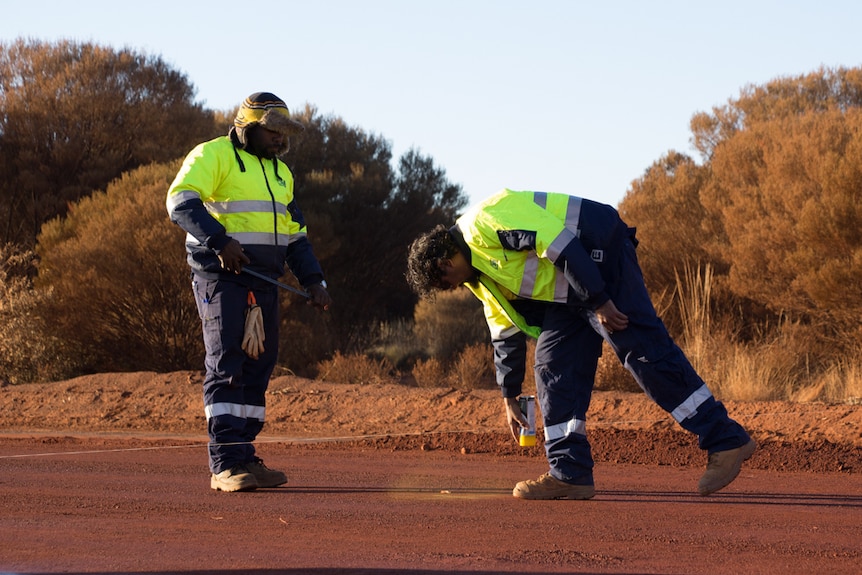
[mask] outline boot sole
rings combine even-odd
[[[516,490],[512,492],[514,497],[529,500],[585,500],[592,499],[595,494],[594,489],[592,492],[570,493],[566,493],[550,496],[536,496]]]
[[[257,483],[245,485],[241,484],[235,484],[231,485],[222,483],[212,478],[211,483],[211,489],[224,492],[237,492],[252,491],[260,487]]]

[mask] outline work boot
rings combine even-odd
[[[738,476],[743,462],[751,457],[757,445],[752,438],[748,443],[738,448],[713,453],[709,456],[706,470],[699,482],[698,488],[700,495],[706,496],[723,488],[729,484]]]
[[[257,458],[245,464],[247,471],[253,475],[256,480],[259,487],[264,488],[275,487],[287,483],[288,479],[284,472],[269,469],[260,458]]]
[[[211,478],[211,488],[215,490],[230,492],[255,490],[259,485],[254,475],[247,470],[245,466],[238,465],[217,474],[213,474]]]
[[[576,485],[567,483],[554,478],[549,472],[534,480],[527,480],[518,483],[513,490],[513,497],[532,500],[540,500],[563,499],[578,500],[591,499],[595,493],[594,485]]]

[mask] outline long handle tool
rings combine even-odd
[[[312,297],[306,292],[298,289],[260,273],[259,273],[247,268],[243,268],[242,272],[275,285],[281,288],[307,298]]]

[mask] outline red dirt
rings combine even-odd
[[[414,388],[387,385],[347,386],[286,376],[273,379],[268,400],[268,422],[257,449],[269,466],[287,471],[291,482],[284,488],[229,494],[209,490],[199,372],[102,374],[57,383],[0,387],[0,573],[230,573],[273,574],[460,573],[862,573],[862,405],[725,402],[731,414],[747,428],[761,445],[733,485],[707,499],[694,492],[706,458],[691,436],[680,431],[668,416],[639,394],[595,392],[588,427],[596,462],[596,498],[590,501],[527,502],[510,497],[514,482],[544,473],[546,465],[541,447],[519,448],[503,430],[502,406],[497,392]]]

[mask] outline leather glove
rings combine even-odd
[[[262,311],[259,305],[257,305],[253,293],[249,292],[249,306],[245,313],[245,318],[244,335],[242,343],[242,348],[251,358],[256,360],[264,350],[263,344],[265,337],[263,322]]]

